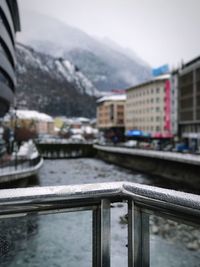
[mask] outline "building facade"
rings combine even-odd
[[[171,77],[170,81],[171,87],[171,121],[171,131],[174,136],[177,136],[178,134],[178,79],[178,70],[171,72]]]
[[[12,114],[7,114],[4,119],[4,123],[7,127],[16,128],[23,130],[29,130],[37,135],[44,135],[42,134],[54,135],[55,133],[55,125],[54,121],[52,117],[46,114],[37,112],[38,111],[24,110],[17,110]]]
[[[97,102],[97,127],[100,131],[104,131],[104,132],[108,138],[112,138],[112,137],[116,136],[121,139],[124,135],[125,123],[125,111],[126,95],[119,95],[115,94],[117,95],[112,95],[100,98]]]
[[[171,136],[171,123],[170,112],[171,114],[170,105],[171,107],[170,100],[171,95],[170,90],[170,84],[169,75],[163,75],[152,80],[128,89],[127,92],[127,96],[125,116],[126,117],[125,124],[127,131],[132,130],[140,130],[144,132],[148,133],[155,137],[164,136]]]
[[[0,118],[8,111],[10,106],[14,101],[14,96],[16,84],[15,69],[16,60],[15,55],[15,33],[20,30],[20,22],[17,1],[15,0],[0,0]]]
[[[189,147],[200,150],[200,57],[199,57],[183,65],[179,71],[178,88],[179,99],[178,97],[179,115],[179,124],[180,136],[188,141]]]

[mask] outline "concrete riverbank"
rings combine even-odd
[[[183,154],[171,152],[152,151],[139,149],[134,149],[118,147],[110,146],[112,147],[95,145],[94,147],[97,151],[98,157],[108,162],[134,170],[139,171],[153,175],[159,176],[170,180],[176,182],[178,182],[190,185],[192,187],[200,189],[200,185],[199,183],[200,179],[199,175],[200,171],[200,156],[197,155]]]
[[[31,177],[37,174],[40,168],[42,167],[43,163],[43,158],[39,157],[32,160],[28,160],[21,164],[18,164],[16,168],[16,166],[11,166],[4,168],[0,169],[0,183],[14,182],[14,181],[26,178]]]
[[[41,155],[44,159],[56,159],[75,158],[94,157],[96,152],[94,148],[92,143],[67,142],[63,142],[51,143],[45,142],[43,143],[41,142],[36,144],[39,151]]]

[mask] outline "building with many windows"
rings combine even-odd
[[[149,133],[154,137],[166,137],[171,136],[170,105],[170,84],[169,75],[163,75],[154,79],[139,85],[135,86],[131,88],[127,89],[127,97],[125,114],[125,126],[127,131],[132,130],[140,130],[144,132]]]
[[[14,101],[14,96],[16,84],[15,69],[16,60],[15,55],[15,33],[20,30],[20,22],[18,9],[17,0],[0,0],[0,118],[8,111],[10,106]]]
[[[171,86],[171,102],[170,100],[171,106],[171,131],[174,136],[178,136],[178,70],[174,70],[173,72],[172,70],[170,82]]]
[[[200,57],[199,57],[183,65],[181,69],[179,69],[178,80],[178,94],[179,120],[179,124],[180,136],[188,141],[189,147],[200,150]]]
[[[114,95],[107,96],[100,98],[97,102],[97,128],[101,131],[105,133],[106,137],[112,139],[116,135],[118,139],[122,139],[124,135],[125,126],[124,115],[125,105],[126,99],[126,95],[122,94],[112,94]]]

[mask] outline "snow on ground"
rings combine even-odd
[[[36,147],[35,147],[34,143],[30,140],[30,141],[25,143],[22,145],[17,153],[17,157],[20,158],[32,159],[35,158],[39,156],[39,154]]]

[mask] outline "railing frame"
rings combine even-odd
[[[88,210],[92,210],[93,226],[93,267],[110,267],[111,227],[111,203],[123,201],[127,203],[128,211],[128,267],[150,267],[149,246],[149,215],[154,214],[196,225],[200,225],[200,197],[195,195],[138,184],[121,182],[116,183],[92,184],[69,186],[42,187],[34,188],[0,190],[0,219],[4,218],[13,217],[25,216],[29,214],[43,214],[79,211]]]

